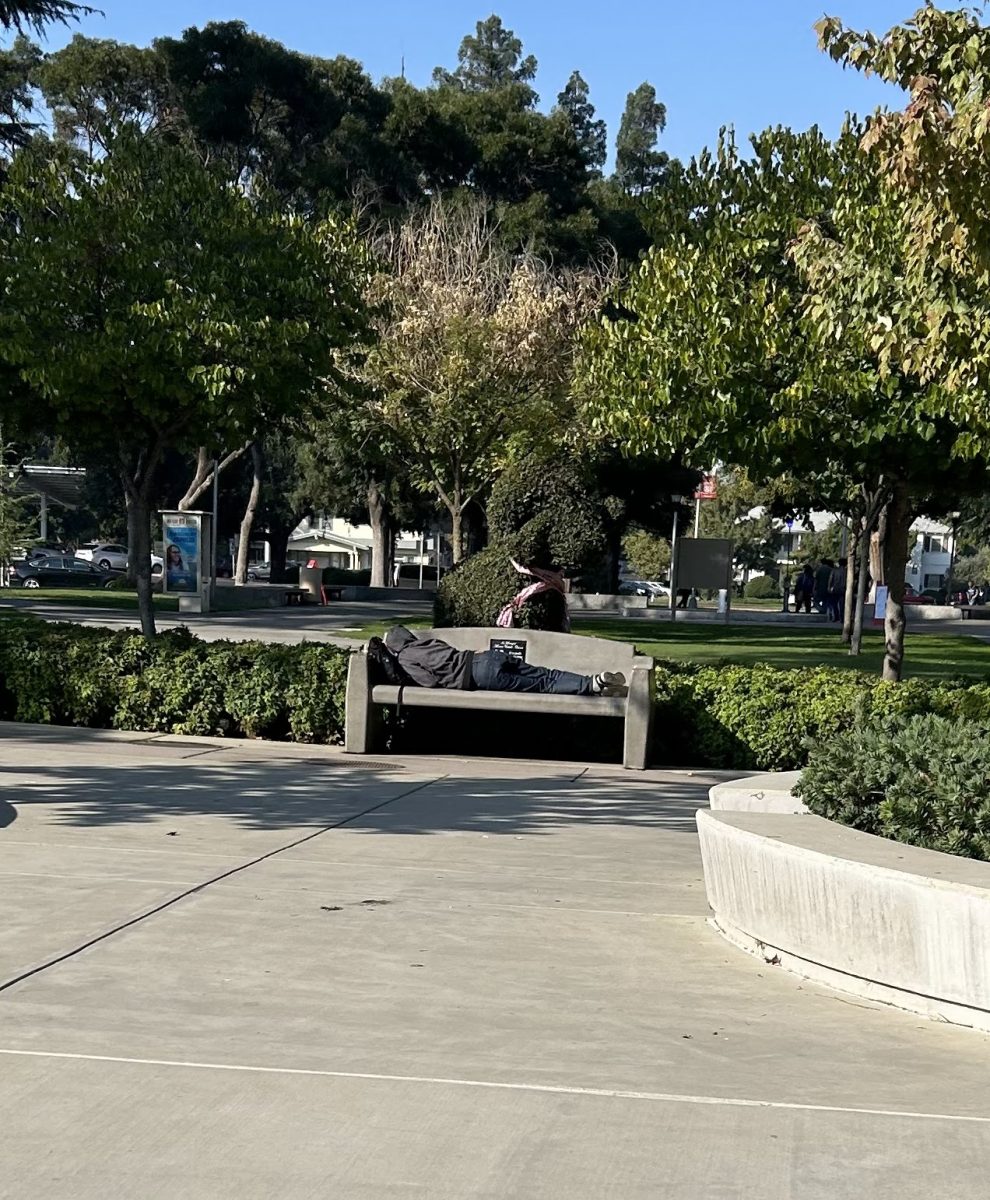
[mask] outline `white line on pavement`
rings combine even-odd
[[[6,1048],[0,1048],[0,1055],[176,1068],[366,1081],[432,1085],[670,1103],[815,1112],[941,1121],[990,1124],[990,1116],[951,1114],[790,1102],[778,1102],[745,1098],[705,1096],[557,1085],[548,1085],[440,1077],[370,1073],[256,1065],[169,1060]]]

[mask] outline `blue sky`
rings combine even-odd
[[[835,65],[818,51],[812,25],[826,11],[856,27],[881,31],[907,18],[918,5],[914,0],[704,0],[506,0],[493,8],[540,62],[536,85],[544,105],[550,105],[575,66],[583,72],[599,115],[608,122],[611,146],[627,93],[645,79],[653,83],[668,109],[668,127],[661,144],[669,153],[686,158],[713,143],[721,124],[733,124],[740,136],[776,123],[800,129],[817,122],[829,133],[836,132],[846,109],[864,113],[897,99],[894,91]],[[178,35],[184,28],[214,20],[242,20],[255,30],[302,51],[328,57],[343,53],[361,61],[374,78],[398,74],[404,57],[407,78],[425,85],[435,65],[454,66],[460,38],[493,10],[482,0],[199,0],[89,0],[105,9],[105,17],[87,17],[78,28],[89,35],[146,44],[158,35]],[[48,43],[51,48],[65,42],[72,33],[53,29]]]

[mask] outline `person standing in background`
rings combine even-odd
[[[824,558],[815,571],[814,598],[815,606],[818,612],[823,613],[827,612],[829,586],[829,582],[834,565],[832,559]]]
[[[839,622],[843,621],[847,574],[846,559],[841,557],[830,572],[827,588],[827,608],[829,620]]]
[[[815,574],[809,562],[804,567],[797,579],[794,589],[795,607],[795,612],[800,612],[803,606],[805,612],[810,614],[815,585]]]

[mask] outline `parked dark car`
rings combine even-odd
[[[14,563],[10,576],[10,585],[32,589],[60,587],[72,588],[87,587],[105,587],[112,577],[85,560],[63,555],[50,555]]]
[[[71,551],[67,548],[63,546],[49,545],[36,545],[29,550],[25,556],[28,561],[32,561],[51,556],[60,556],[71,555]]]

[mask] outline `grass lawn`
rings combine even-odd
[[[753,626],[693,625],[636,619],[583,617],[574,621],[575,634],[602,637],[634,643],[641,652],[663,659],[703,663],[726,662],[745,664],[764,662],[783,669],[825,665],[880,674],[883,656],[882,632],[870,630],[864,634],[863,654],[852,659],[833,630],[779,626]],[[915,633],[908,630],[905,653],[905,676],[944,677],[961,674],[990,678],[990,644],[962,634]],[[376,635],[381,636],[393,623],[402,623],[413,629],[429,628],[433,623],[419,615],[391,622],[367,624],[347,635],[364,639]]]
[[[11,601],[47,602],[79,607],[132,610],[137,610],[137,592],[96,589],[45,588],[31,589],[3,589],[0,593],[0,604]],[[178,597],[154,595],[154,603],[156,611],[178,612]]]
[[[834,630],[767,626],[673,625],[663,622],[603,618],[575,621],[574,630],[578,633],[635,643],[641,651],[659,658],[706,663],[722,661],[744,664],[766,662],[778,667],[796,668],[823,665],[880,673],[883,657],[883,638],[880,630],[864,632],[863,652],[857,659],[850,656]],[[956,674],[990,676],[990,644],[969,636],[907,631],[905,650],[905,676],[950,676]]]

